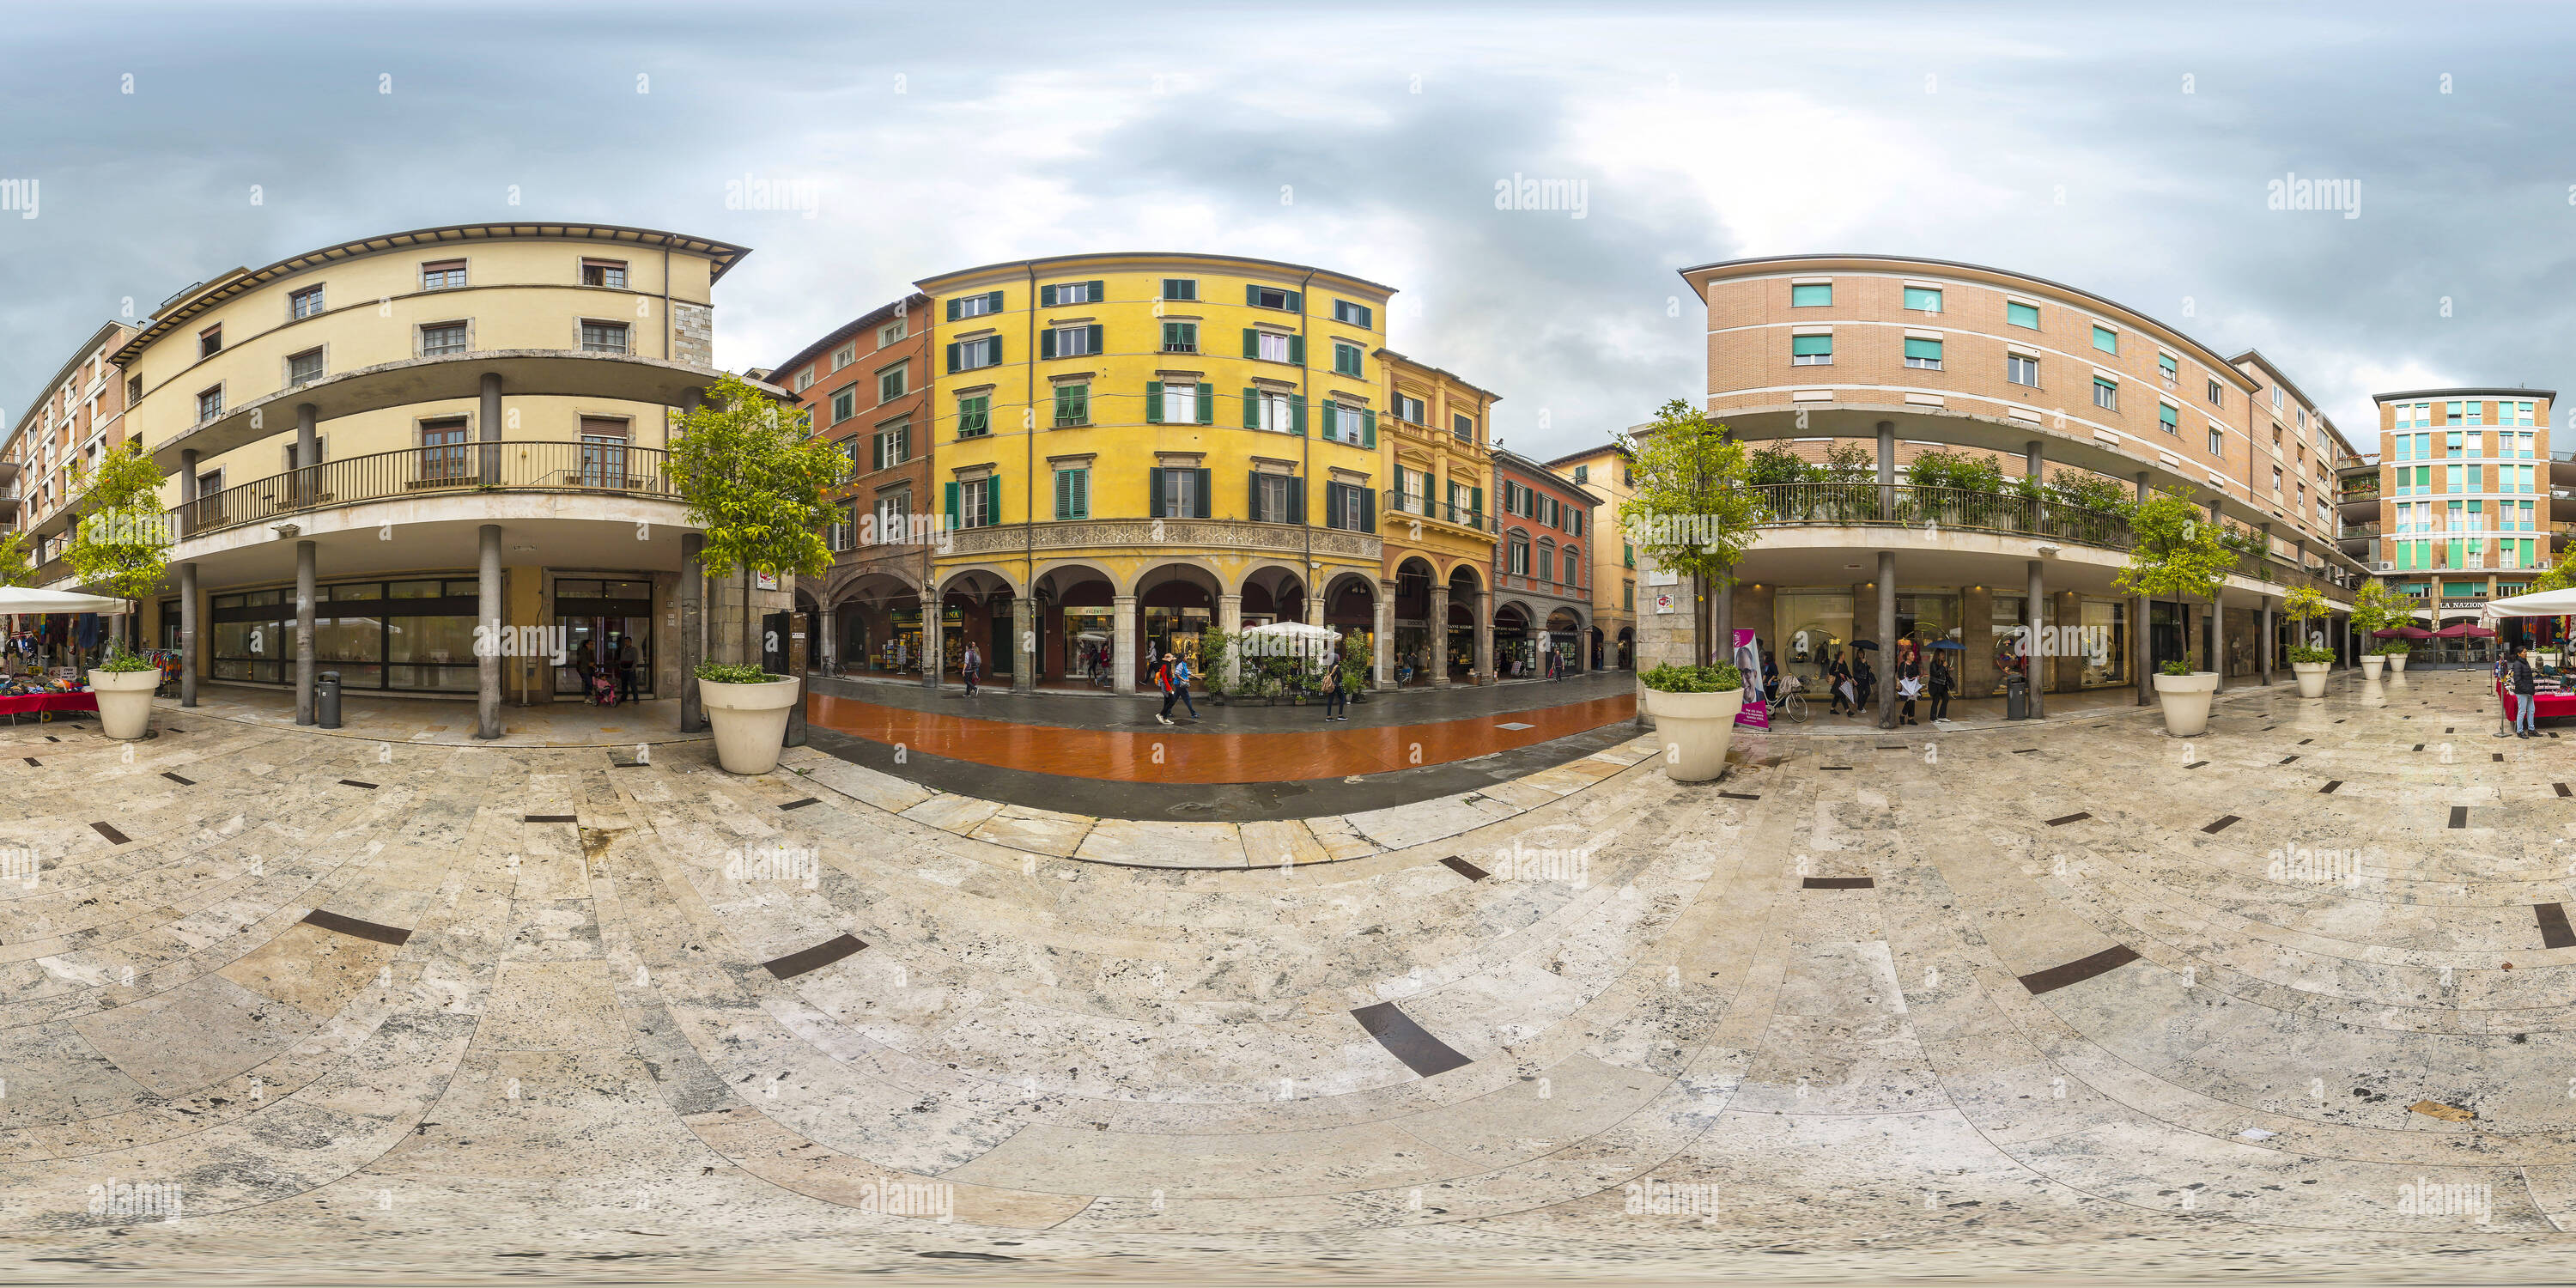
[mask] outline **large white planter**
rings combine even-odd
[[[152,700],[161,676],[156,669],[136,672],[112,672],[93,670],[88,673],[91,690],[97,700],[102,730],[109,738],[132,740],[143,738],[149,726]]]
[[[2366,681],[2374,682],[2379,681],[2386,658],[2377,654],[2365,654],[2361,660]]]
[[[2405,670],[2409,654],[2401,653],[2386,654],[2388,667],[2392,673],[2401,673]]]
[[[1743,690],[1706,693],[1667,693],[1638,686],[1639,710],[1655,719],[1665,776],[1677,782],[1705,782],[1716,778],[1724,771],[1732,730],[1744,698]]]
[[[2292,662],[2291,667],[2295,674],[2302,698],[2320,698],[2324,696],[2331,663]]]
[[[2158,674],[2153,677],[2169,735],[2180,737],[2197,736],[2204,733],[2218,678],[2216,672],[2195,672],[2184,676]]]
[[[792,677],[763,683],[740,684],[698,680],[701,702],[712,728],[720,766],[731,774],[752,775],[770,772],[778,763],[790,714],[799,697],[799,681]]]

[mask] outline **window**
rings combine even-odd
[[[1253,475],[1250,497],[1252,512],[1249,517],[1254,522],[1286,523],[1299,521],[1299,500],[1295,486],[1298,481],[1289,475],[1263,473]]]
[[[1582,485],[1588,482],[1588,465],[1578,465],[1574,468],[1573,481],[1578,485]]]
[[[856,521],[856,507],[855,503],[835,508],[836,518],[826,526],[825,540],[827,549],[835,553],[847,551],[855,547]]]
[[[1252,400],[1252,419],[1250,427],[1266,431],[1284,433],[1294,432],[1299,428],[1295,405],[1290,395],[1283,392],[1255,390],[1250,393]]]
[[[1811,307],[1830,306],[1832,302],[1832,285],[1828,283],[1812,283],[1808,284],[1793,284],[1791,288],[1791,307]]]
[[[1920,311],[1936,313],[1942,311],[1942,292],[1938,288],[1903,287],[1902,298],[1903,308],[1910,311]]]
[[[845,388],[833,394],[831,402],[831,423],[836,424],[849,419],[855,415],[855,388]]]
[[[1105,295],[1104,283],[1097,281],[1088,281],[1041,286],[1041,307],[1053,308],[1100,303]]]
[[[908,320],[900,318],[880,327],[877,333],[877,344],[880,349],[904,339],[908,333]]]
[[[1200,478],[1203,471],[1193,468],[1166,467],[1153,470],[1155,507],[1150,517],[1194,517],[1200,513]]]
[[[878,428],[871,438],[871,470],[880,470],[897,466],[909,459],[909,421],[899,421]]]
[[[1247,306],[1297,311],[1302,307],[1301,293],[1281,288],[1247,286]]]
[[[1904,342],[1904,363],[1907,368],[1938,371],[1942,369],[1942,341],[1935,339],[1906,338]]]
[[[580,325],[583,352],[628,353],[628,329],[627,324],[585,320]]]
[[[877,372],[879,403],[884,404],[902,396],[907,392],[908,372],[908,363],[898,363]]]
[[[956,526],[963,528],[978,528],[992,526],[998,522],[998,477],[989,477],[959,481],[949,484],[955,502],[951,512],[955,517]]]
[[[2222,431],[2216,427],[2208,428],[2207,449],[2210,455],[2217,456],[2223,455],[2223,438]]]
[[[2035,359],[2019,355],[2007,354],[2007,377],[2009,382],[2035,388],[2039,385],[2039,362]]]
[[[1363,377],[1363,351],[1357,346],[1336,341],[1334,369],[1336,373],[1353,377]]]
[[[200,392],[197,396],[197,417],[199,424],[219,418],[223,414],[224,400],[223,387],[219,384],[211,388]]]
[[[1061,384],[1055,387],[1053,422],[1058,427],[1083,425],[1089,423],[1087,383]]]
[[[421,264],[421,290],[457,289],[467,285],[467,262],[462,259],[428,262]]]
[[[1371,490],[1352,484],[1328,481],[1325,486],[1325,527],[1357,532],[1374,532],[1374,496]]]
[[[2109,410],[2117,410],[2117,387],[2115,382],[2097,377],[2093,382],[2093,402],[2095,406]]]
[[[1166,353],[1194,354],[1198,352],[1198,333],[1197,324],[1189,322],[1165,322],[1162,328],[1162,351]]]
[[[1195,279],[1161,279],[1161,298],[1166,301],[1194,301],[1198,299],[1197,283]]]
[[[2217,379],[2209,379],[2207,383],[2206,400],[2213,406],[2223,406],[2223,387]]]
[[[2160,404],[2158,409],[2159,423],[2167,433],[2178,436],[2179,413],[2177,408],[2169,404]]]
[[[581,266],[581,283],[586,286],[624,289],[627,285],[627,264],[623,261],[584,259]]]
[[[2295,410],[2294,422],[2298,428],[2305,429],[2307,421],[2307,412],[2304,407],[2300,407]]]
[[[1002,294],[999,290],[982,294],[952,298],[947,303],[947,319],[952,322],[999,313],[1002,309]]]
[[[1464,414],[1453,414],[1452,434],[1455,439],[1464,442],[1475,442],[1476,430],[1475,422],[1472,417]]]
[[[1634,612],[1635,586],[1633,581],[1622,581],[1622,611]]]
[[[1055,474],[1054,497],[1054,516],[1058,521],[1081,520],[1089,518],[1088,497],[1088,467],[1060,467]]]
[[[2277,497],[2282,493],[2283,473],[2278,465],[2271,467],[2271,489]]]
[[[808,368],[797,373],[792,386],[794,392],[802,393],[811,387],[815,383],[816,375],[814,369]]]
[[[462,417],[421,422],[419,428],[421,448],[420,453],[421,478],[425,481],[450,482],[462,481],[471,477],[467,420]]]
[[[877,523],[876,540],[882,544],[908,544],[911,536],[909,517],[912,511],[910,490],[905,488],[882,494],[878,498],[875,512]]]
[[[2270,390],[2270,400],[2273,408],[2278,409],[2284,405],[2284,390],[2278,386],[2272,386]],[[2456,408],[2458,404],[2454,403],[2452,407]]]
[[[832,357],[832,370],[836,372],[854,363],[855,359],[855,345],[845,345],[835,352]]]
[[[293,387],[308,384],[321,379],[324,374],[324,351],[319,347],[288,357],[288,386]]]
[[[1568,546],[1563,551],[1563,583],[1569,586],[1576,586],[1580,584],[1580,548]]]
[[[2015,302],[2007,302],[2007,321],[2010,325],[2033,329],[2040,328],[2040,315],[2038,307],[2034,305]]]
[[[1159,423],[1178,424],[1197,423],[1200,419],[1197,399],[1198,385],[1189,382],[1172,381],[1158,383]]]
[[[289,298],[291,320],[298,320],[314,316],[324,311],[324,286],[317,285],[290,293]]]
[[[1092,355],[1101,352],[1102,327],[1096,324],[1078,324],[1050,328],[1040,334],[1041,349],[1040,358],[1046,360]]]
[[[2099,351],[2114,354],[2118,353],[2118,335],[2114,329],[2096,324],[2091,329],[2092,347]]]
[[[956,342],[947,346],[948,371],[955,373],[997,365],[1002,361],[1002,341],[999,335],[980,339]]]
[[[1367,329],[1372,326],[1373,312],[1369,307],[1344,300],[1336,300],[1334,304],[1333,317],[1336,322]]]
[[[1791,365],[1830,365],[1832,360],[1832,337],[1828,335],[1792,336]]]
[[[130,406],[141,401],[144,392],[142,377],[138,376],[129,377],[126,387],[127,403]]]
[[[1423,424],[1426,413],[1426,405],[1422,399],[1399,394],[1394,399],[1393,413],[1400,419],[1413,424]]]
[[[2484,423],[2484,402],[2476,400],[2470,400],[2466,405],[2465,423],[2471,425],[2479,425]]]
[[[216,325],[200,332],[200,358],[211,357],[220,351],[223,346],[221,325]]]
[[[973,395],[959,398],[957,402],[957,438],[982,437],[989,432],[990,395]]]
[[[1375,445],[1374,412],[1327,400],[1320,405],[1320,436],[1328,441],[1336,441],[1349,445],[1371,447]]]
[[[1515,532],[1509,543],[1509,556],[1508,571],[1513,575],[1528,576],[1530,563],[1530,548],[1526,538]]]
[[[1286,334],[1246,329],[1246,358],[1277,362],[1302,362],[1302,340]]]
[[[2158,363],[2160,377],[2167,388],[2177,387],[2178,375],[2178,361],[2172,354],[2159,354]]]

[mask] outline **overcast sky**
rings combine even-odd
[[[1079,5],[446,4],[368,15],[366,5],[11,6],[0,28],[0,179],[38,180],[37,217],[0,209],[0,412],[13,419],[97,323],[223,271],[377,233],[463,222],[564,218],[677,230],[754,248],[718,290],[718,362],[763,367],[936,271],[1019,257],[1114,249],[1202,250],[1325,265],[1398,287],[1389,344],[1503,394],[1495,430],[1512,448],[1543,457],[1591,443],[1702,387],[1701,325],[1674,270],[1710,260],[1805,251],[1872,251],[1989,263],[2085,287],[2165,320],[2226,353],[2259,346],[2350,433],[2368,429],[2370,392],[2452,383],[2558,385],[2571,347],[2569,249],[2576,246],[2576,82],[2568,73],[2576,11],[2564,6],[2162,5],[2095,14],[2047,5],[1197,5],[1160,11]],[[2358,181],[2358,214],[2268,209],[2267,185],[2291,176]],[[1582,211],[1496,210],[1495,184],[1515,176],[1582,181]],[[815,212],[728,210],[728,181],[811,183]]]

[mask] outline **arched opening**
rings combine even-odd
[[[942,675],[962,675],[964,655],[970,642],[980,655],[984,678],[1009,677],[1016,663],[1013,589],[1000,575],[984,570],[970,570],[951,577],[942,587],[940,642]]]
[[[1373,578],[1353,570],[1334,573],[1324,591],[1324,625],[1342,637],[1341,652],[1346,657],[1373,658],[1378,588]]]
[[[1495,609],[1492,628],[1497,678],[1506,680],[1529,678],[1536,658],[1536,643],[1531,637],[1531,618],[1527,609],[1517,602],[1506,602]]]
[[[1302,622],[1306,620],[1306,583],[1292,570],[1271,566],[1257,568],[1247,575],[1242,587],[1240,609],[1243,628],[1281,622]]]
[[[1624,627],[1618,633],[1616,639],[1616,648],[1617,668],[1624,670],[1635,669],[1634,628]]]
[[[1446,672],[1452,683],[1474,683],[1476,655],[1476,611],[1480,587],[1475,575],[1466,565],[1454,567],[1449,579],[1449,615],[1443,643]]]
[[[1391,648],[1399,683],[1429,684],[1430,672],[1426,669],[1433,655],[1430,631],[1432,589],[1437,578],[1431,563],[1417,556],[1402,559],[1396,569],[1392,617],[1393,637]]]
[[[1115,636],[1115,586],[1106,570],[1087,565],[1063,565],[1040,574],[1032,588],[1036,604],[1037,653],[1040,685],[1070,688],[1100,687],[1114,671],[1112,647]]]
[[[919,675],[921,664],[920,596],[915,586],[888,574],[872,573],[860,576],[841,589],[834,605],[834,671],[846,675]]]
[[[1584,666],[1582,654],[1586,634],[1584,621],[1579,613],[1569,607],[1558,607],[1550,613],[1547,623],[1546,638],[1548,650],[1555,654],[1554,664],[1561,674],[1571,674]],[[1547,659],[1542,658],[1542,674],[1545,673]]]
[[[1194,669],[1198,668],[1198,647],[1201,637],[1216,625],[1215,616],[1220,587],[1212,572],[1194,565],[1166,564],[1147,571],[1138,579],[1136,640],[1138,644],[1135,673],[1139,687],[1145,684],[1156,662],[1167,652],[1190,661]]]

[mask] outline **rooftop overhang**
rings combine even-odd
[[[2073,592],[2109,598],[2134,599],[2115,582],[2128,557],[2123,551],[2028,535],[1949,530],[1933,535],[1911,527],[1872,524],[1851,526],[1809,525],[1763,528],[1737,568],[1743,583],[1782,588],[1873,584],[1877,551],[1893,552],[1899,588],[1983,587],[2013,596],[2025,593],[2030,561],[2040,560],[2045,593]],[[2224,579],[2221,601],[2241,607],[2281,598],[2287,588],[2231,573]],[[2338,613],[2350,609],[2344,597],[2328,593],[2329,607]]]

